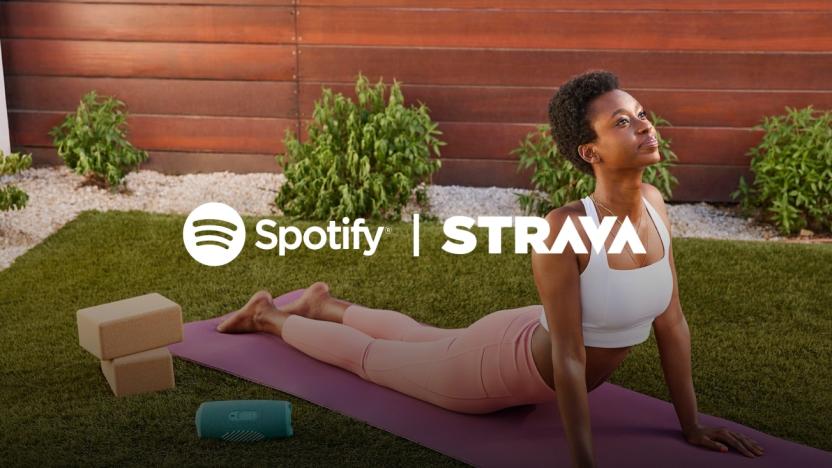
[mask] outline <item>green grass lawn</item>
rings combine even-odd
[[[514,255],[510,236],[504,235],[504,255],[488,255],[484,235],[473,254],[457,256],[439,250],[445,239],[439,223],[422,223],[420,258],[412,257],[410,224],[390,224],[374,257],[364,257],[358,251],[296,250],[283,257],[254,247],[256,218],[244,217],[249,234],[246,246],[238,259],[223,267],[204,267],[190,258],[180,239],[185,216],[87,211],[0,273],[0,361],[2,365],[2,451],[5,465],[241,465],[271,466],[370,465],[462,465],[455,461],[416,444],[275,390],[175,358],[176,389],[124,398],[113,397],[95,358],[78,345],[75,317],[77,309],[156,291],[182,305],[185,322],[218,316],[243,305],[252,293],[264,287],[276,295],[322,280],[329,283],[335,296],[370,306],[400,310],[422,321],[445,327],[462,327],[493,311],[539,303],[527,255]],[[690,239],[673,239],[682,306],[691,329],[694,379],[700,411],[736,421],[773,435],[832,451],[832,289],[832,246]],[[193,417],[201,401],[227,399],[280,399],[292,402],[295,437],[249,445],[197,439]],[[652,334],[649,340],[636,348],[611,379],[613,383],[669,401]]]

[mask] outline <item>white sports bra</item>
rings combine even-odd
[[[672,297],[673,285],[669,259],[670,236],[661,218],[647,200],[642,197],[648,212],[661,237],[664,255],[660,260],[644,267],[627,270],[609,269],[605,246],[596,253],[594,248],[588,247],[590,257],[587,267],[580,275],[580,290],[584,346],[607,348],[627,347],[644,342],[649,336],[653,320],[665,311]],[[600,223],[594,205],[590,197],[581,199],[587,214],[591,216],[597,227]],[[545,312],[541,312],[540,323],[548,330]]]

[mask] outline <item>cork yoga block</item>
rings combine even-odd
[[[144,295],[78,310],[77,319],[79,342],[81,346],[100,359],[108,360],[164,346],[182,341],[183,334],[182,313],[179,305],[156,292]]]
[[[109,360],[101,360],[101,368],[115,396],[124,396],[175,388],[175,381],[171,355],[166,346]]]

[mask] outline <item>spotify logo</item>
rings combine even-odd
[[[348,217],[342,217],[340,226],[336,221],[330,221],[326,227],[315,225],[302,229],[292,225],[280,226],[278,221],[270,219],[260,219],[256,224],[254,229],[259,238],[253,245],[262,250],[276,250],[278,255],[282,257],[302,247],[311,250],[319,250],[325,247],[335,250],[363,250],[362,255],[367,256],[373,255],[379,246],[384,227],[376,227],[375,231],[366,225],[364,218],[357,218],[351,222]],[[191,212],[185,222],[182,234],[185,247],[193,259],[206,266],[222,266],[234,260],[240,253],[246,241],[246,230],[241,217],[234,208],[222,203],[210,202],[201,205]]]
[[[209,266],[219,266],[227,264],[236,258],[243,248],[246,237],[245,227],[239,214],[231,207],[222,203],[211,202],[200,205],[190,213],[183,228],[183,240],[188,253],[199,263]]]

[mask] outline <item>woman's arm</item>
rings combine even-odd
[[[726,442],[745,455],[751,457],[762,455],[764,451],[756,441],[742,434],[731,431],[724,427],[720,428],[704,427],[699,424],[696,398],[692,380],[691,359],[691,341],[689,328],[683,313],[679,298],[676,269],[671,245],[668,249],[673,288],[671,300],[666,310],[654,320],[653,326],[664,376],[683,434],[688,442],[719,451],[728,451],[727,447],[717,441]],[[670,235],[671,228],[662,197],[658,190],[648,184],[644,184],[647,189],[649,202],[659,211]]]
[[[554,382],[557,389],[557,402],[568,443],[570,447],[570,453],[575,467],[595,467],[592,443],[587,388],[585,381],[585,360],[573,357],[558,357],[558,352],[553,345],[553,352]]]
[[[557,393],[557,401],[574,466],[585,467],[594,467],[586,378],[586,355],[582,333],[579,272],[575,252],[568,247],[560,254],[542,254],[532,253],[532,265],[535,281],[548,323],[552,345],[552,357],[554,382]],[[549,249],[569,214],[562,208],[550,213],[545,217],[550,227],[550,235],[544,242]]]
[[[689,329],[679,303],[676,282],[674,273],[674,290],[670,305],[666,311],[654,320],[653,326],[664,376],[683,433],[687,436],[691,431],[699,426],[696,398],[692,381],[691,358],[691,345]]]
[[[660,355],[663,372],[682,431],[687,441],[695,445],[700,445],[710,449],[724,452],[728,450],[727,446],[718,441],[725,442],[750,458],[761,455],[765,452],[756,441],[744,435],[725,428],[705,427],[699,424],[696,398],[692,381],[691,360],[691,343],[688,325],[682,312],[678,296],[675,268],[671,251],[669,251],[674,288],[670,304],[665,312],[654,320],[653,326]]]
[[[665,379],[682,430],[686,435],[692,430],[699,427],[697,416],[697,405],[692,381],[691,358],[691,343],[688,325],[682,312],[679,298],[676,269],[671,244],[668,248],[669,263],[672,276],[673,291],[670,302],[666,310],[654,320],[653,327]],[[667,229],[669,237],[673,236],[662,195],[654,186],[644,183],[645,198],[655,207]]]

